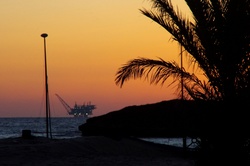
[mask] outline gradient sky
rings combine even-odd
[[[158,85],[150,85],[147,81],[139,80],[131,80],[125,83],[121,89],[114,82],[116,70],[129,60],[140,57],[144,57],[154,59],[160,57],[167,61],[175,61],[179,62],[179,48],[176,42],[169,41],[170,37],[169,33],[157,24],[145,16],[140,13],[139,9],[145,8],[150,9],[150,5],[149,1],[143,0],[128,0],[124,1],[116,0],[93,0],[89,1],[81,0],[44,0],[40,1],[28,0],[2,0],[0,3],[0,13],[1,23],[0,30],[1,34],[0,45],[0,117],[38,117],[45,116],[45,101],[43,37],[39,36],[43,33],[49,34],[46,39],[47,45],[47,59],[51,114],[52,117],[68,117],[66,111],[54,93],[59,94],[69,105],[73,106],[76,101],[79,105],[85,102],[90,102],[96,106],[93,116],[101,115],[111,111],[119,110],[127,106],[148,104],[173,99],[178,97],[174,93],[175,87],[162,86]],[[181,8],[183,4],[183,0],[175,0]]]

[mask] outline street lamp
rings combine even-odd
[[[41,37],[45,38],[44,39],[44,52],[45,68],[45,82],[46,98],[46,135],[47,139],[49,137],[49,133],[50,133],[50,137],[52,138],[51,131],[50,113],[49,95],[48,88],[48,82],[47,67],[46,49],[46,37],[48,37],[48,34],[44,33],[40,35],[42,36]]]

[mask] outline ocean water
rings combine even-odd
[[[0,139],[11,138],[21,137],[22,135],[22,131],[25,130],[31,130],[31,135],[33,136],[42,137],[46,137],[46,118],[0,118]],[[79,137],[82,137],[81,133],[82,132],[78,130],[78,127],[86,122],[86,118],[82,117],[63,117],[53,118],[52,116],[51,121],[51,134],[53,139],[67,139]],[[183,139],[181,138],[138,138],[142,140],[160,144],[170,145],[179,147],[183,147]],[[187,138],[187,145],[191,145],[190,148],[194,148],[198,145],[194,143],[191,143],[194,141],[190,138]]]
[[[31,135],[34,136],[42,137],[46,137],[46,118],[0,118],[0,139],[9,138],[21,137],[22,135],[22,130],[31,130]],[[86,122],[86,119],[83,117],[65,117],[61,118],[51,118],[51,132],[52,138],[59,139],[81,137],[81,133],[78,129],[78,126]]]
[[[159,144],[168,145],[179,147],[183,147],[183,138],[139,138],[142,140],[155,143]],[[197,148],[199,145],[199,143],[195,140],[191,138],[187,137],[186,140],[186,144],[188,148],[193,149]]]

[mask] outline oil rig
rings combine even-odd
[[[55,94],[66,110],[69,115],[73,115],[75,117],[83,117],[88,118],[89,115],[92,115],[92,111],[97,108],[96,107],[96,106],[91,104],[90,102],[86,104],[80,105],[79,106],[76,102],[73,108],[68,105],[58,94]]]

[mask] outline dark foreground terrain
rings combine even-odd
[[[0,140],[0,165],[3,166],[15,165],[22,166],[63,166],[76,166],[80,165],[89,166],[117,166],[115,165],[124,166],[136,166],[140,165],[147,166],[193,166],[195,162],[192,153],[183,153],[182,149],[168,146],[150,143],[131,138],[124,138],[119,140],[115,140],[111,138],[100,136],[94,136],[92,137],[86,137],[61,140],[53,140],[45,138],[32,138],[28,139],[20,138],[13,138]]]

